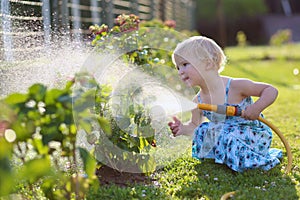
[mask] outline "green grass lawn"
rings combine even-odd
[[[152,184],[146,185],[135,185],[123,188],[115,186],[107,187],[102,187],[97,191],[91,191],[88,196],[88,199],[220,199],[223,194],[232,191],[238,191],[233,199],[300,199],[300,170],[299,166],[300,160],[300,155],[299,151],[300,143],[300,123],[299,119],[300,113],[300,76],[293,73],[294,69],[300,69],[300,44],[277,47],[232,47],[226,49],[226,53],[229,58],[228,65],[222,74],[234,77],[244,77],[259,81],[271,83],[279,89],[279,96],[275,103],[264,111],[265,117],[280,129],[288,141],[292,149],[293,157],[293,163],[292,172],[286,176],[285,171],[287,160],[286,154],[283,160],[282,164],[269,171],[253,170],[242,173],[238,173],[234,172],[223,165],[216,164],[209,160],[201,162],[191,158],[190,152],[188,152],[182,157],[163,169],[158,171],[153,176],[158,180]],[[279,138],[274,133],[273,147],[280,148],[285,152],[285,149]]]

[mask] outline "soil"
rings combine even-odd
[[[96,174],[100,182],[100,185],[112,185],[112,184],[123,187],[127,187],[127,186],[135,184],[149,184],[155,180],[149,176],[148,175],[139,173],[135,173],[121,172],[107,166],[101,166],[96,172]]]

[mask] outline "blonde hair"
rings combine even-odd
[[[199,60],[204,60],[206,59],[210,61],[217,67],[219,73],[223,70],[226,63],[226,57],[223,51],[219,45],[213,40],[204,36],[194,36],[185,40],[177,45],[174,51],[172,57],[174,65],[175,63],[174,58],[174,54],[181,57],[195,65],[195,64],[199,62]]]

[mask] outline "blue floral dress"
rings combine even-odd
[[[204,116],[205,116],[210,120],[201,124],[195,129],[192,147],[192,157],[199,159],[209,158],[214,159],[216,163],[225,164],[230,168],[235,171],[241,172],[248,169],[260,168],[264,170],[268,170],[280,163],[280,159],[282,156],[282,150],[270,148],[272,139],[272,132],[270,128],[263,123],[257,120],[247,120],[241,117],[233,116],[227,116],[208,111],[203,111]],[[244,99],[238,104],[227,104],[228,94],[231,80],[230,78],[226,86],[225,101],[225,105],[239,106],[243,110],[249,105],[253,103],[252,98],[250,97]],[[198,102],[201,103],[201,99],[198,95]]]

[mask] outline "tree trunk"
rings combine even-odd
[[[226,39],[227,35],[226,34],[226,28],[224,12],[223,0],[218,0],[217,3],[217,15],[218,23],[219,37],[220,39],[219,44],[221,47],[225,47],[227,42]]]

